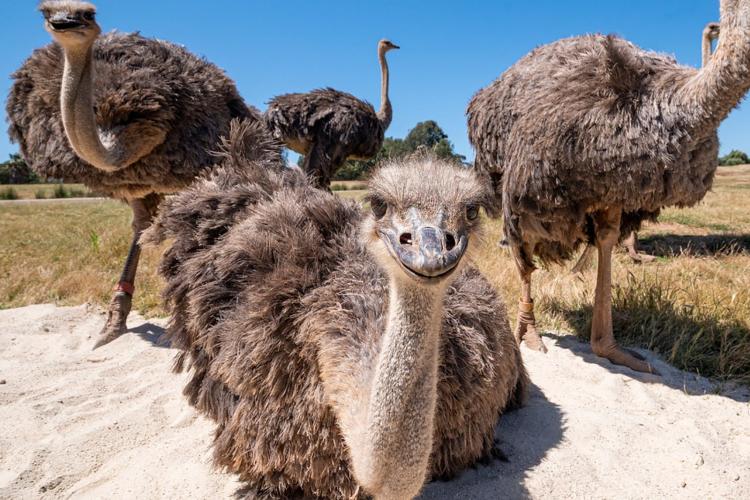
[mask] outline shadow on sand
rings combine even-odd
[[[750,253],[750,234],[695,235],[685,235],[659,234],[640,238],[638,242],[640,251],[651,255],[663,257],[686,256],[722,256],[740,253]]]
[[[151,323],[146,322],[127,330],[126,334],[135,334],[146,341],[157,347],[164,348],[170,348],[171,346],[169,341],[166,336],[166,331],[164,327]]]
[[[431,499],[471,499],[479,500],[505,498],[530,498],[529,493],[525,487],[524,482],[527,472],[542,462],[549,450],[555,447],[562,441],[564,430],[563,416],[558,406],[548,400],[540,388],[532,383],[529,388],[529,398],[527,404],[522,408],[503,415],[496,429],[496,435],[500,448],[508,458],[507,462],[497,460],[487,465],[480,465],[466,471],[450,481],[435,481],[428,484],[419,498],[424,500]]]
[[[626,308],[613,307],[613,322],[615,337],[619,343],[641,354],[661,375],[644,374],[615,364],[594,354],[589,344],[592,310],[591,306],[574,309],[567,309],[558,304],[553,307],[565,317],[574,330],[572,335],[545,333],[546,337],[554,339],[559,347],[569,350],[587,362],[597,364],[614,373],[621,374],[646,383],[660,383],[690,395],[716,394],[740,402],[750,402],[750,387],[741,384],[711,380],[697,373],[719,373],[719,363],[731,363],[738,375],[750,373],[750,360],[740,354],[732,359],[733,341],[740,345],[750,337],[750,330],[743,324],[736,321],[723,324],[711,319],[697,320],[673,304],[661,304],[656,307],[639,304],[632,304]],[[657,353],[674,353],[688,371],[683,371],[662,360]],[[648,345],[657,352],[631,346]]]

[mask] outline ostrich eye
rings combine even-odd
[[[466,206],[466,216],[468,220],[473,221],[477,219],[479,212],[478,208],[475,204],[471,204]]]
[[[379,198],[373,197],[370,201],[371,210],[376,219],[380,219],[384,216],[386,212],[388,207],[384,200]]]

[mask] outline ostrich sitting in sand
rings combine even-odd
[[[701,40],[701,45],[702,67],[705,67],[711,57],[713,41],[717,39],[719,35],[720,23],[711,22],[706,25],[702,33]],[[646,263],[655,260],[654,256],[649,255],[638,252],[638,236],[636,231],[634,230],[622,240],[622,246],[627,250],[628,254],[633,261],[637,263]],[[578,261],[570,272],[577,273],[581,272],[590,265],[595,249],[593,245],[589,244],[585,248]]]
[[[349,94],[331,88],[314,90],[308,93],[294,93],[277,96],[271,100],[263,118],[275,137],[285,143],[288,148],[304,156],[304,162],[301,166],[319,188],[328,188],[333,174],[349,159],[368,159],[380,152],[384,139],[384,135],[392,120],[392,109],[389,97],[389,70],[385,53],[399,47],[388,40],[381,40],[378,45],[378,55],[381,71],[381,109],[376,113],[372,105]]]
[[[141,232],[149,225],[164,195],[183,189],[214,162],[210,152],[216,149],[221,136],[227,134],[231,118],[255,116],[258,121],[261,115],[245,106],[233,83],[220,69],[180,47],[163,41],[147,39],[137,34],[109,34],[101,37],[94,6],[83,2],[62,0],[42,2],[40,9],[44,16],[46,28],[56,42],[38,50],[13,75],[14,81],[7,103],[11,137],[20,144],[20,150],[28,164],[42,176],[84,183],[94,191],[127,202],[133,210],[133,241],[109,309],[109,317],[96,346],[112,341],[126,330],[126,319],[131,307],[140,248],[137,242]]]
[[[173,345],[184,351],[176,364],[179,370],[188,358],[194,374],[184,391],[192,403],[218,422],[213,451],[216,463],[239,474],[256,495],[277,498],[412,498],[429,478],[451,476],[481,459],[493,456],[494,427],[501,412],[522,401],[527,378],[503,305],[492,286],[466,260],[477,237],[479,208],[488,194],[471,172],[430,158],[382,167],[370,181],[369,214],[357,204],[311,186],[301,171],[281,169],[277,150],[262,138],[263,127],[245,122],[232,128],[222,165],[207,179],[166,202],[152,228],[144,234],[144,243],[173,239],[160,268],[168,284],[164,293],[173,317],[167,332]]]
[[[530,283],[536,255],[544,262],[558,262],[569,258],[581,243],[595,242],[598,252],[598,266],[590,344],[596,354],[639,371],[653,371],[652,367],[638,356],[618,347],[612,331],[611,296],[611,252],[621,235],[628,235],[647,219],[654,219],[664,206],[690,206],[700,201],[712,186],[718,150],[717,128],[750,87],[750,0],[724,0],[721,4],[721,30],[717,49],[706,66],[699,70],[677,64],[672,58],[643,50],[615,36],[592,35],[565,39],[533,50],[472,99],[468,109],[469,136],[477,152],[477,166],[491,181],[502,207],[506,235],[523,282],[516,336],[533,348],[545,350],[535,327]]]

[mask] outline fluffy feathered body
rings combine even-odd
[[[284,141],[290,149],[302,155],[319,154],[325,156],[325,161],[320,162],[324,171],[319,173],[314,171],[309,172],[311,176],[317,176],[325,180],[326,185],[341,165],[348,159],[367,159],[376,155],[382,146],[385,130],[372,105],[348,93],[329,88],[317,89],[307,93],[294,93],[277,96],[270,101],[264,116],[267,124],[277,138]],[[314,144],[318,152],[310,151]]]
[[[140,134],[166,133],[165,140],[150,153],[133,164],[114,172],[98,170],[79,158],[67,140],[61,116],[60,97],[64,60],[62,48],[56,42],[36,50],[13,76],[13,83],[7,103],[10,137],[19,144],[22,155],[30,166],[43,177],[83,183],[98,193],[123,199],[139,198],[151,193],[171,193],[186,187],[202,172],[214,163],[212,152],[218,148],[220,136],[228,134],[230,119],[253,117],[259,120],[259,112],[247,107],[232,81],[218,67],[174,44],[133,34],[115,33],[98,37],[93,47],[95,116],[100,135],[105,143],[109,133],[118,134],[129,125],[128,139],[138,142]]]
[[[591,35],[565,39],[537,48],[508,69],[499,79],[473,96],[468,108],[469,137],[477,152],[476,167],[491,179],[504,214],[507,235],[511,243],[532,242],[532,252],[544,260],[559,262],[571,256],[578,244],[593,241],[590,213],[608,206],[622,206],[621,234],[628,234],[645,219],[655,218],[664,206],[690,206],[701,200],[711,187],[717,164],[718,142],[715,125],[696,127],[690,117],[691,110],[683,109],[671,96],[697,74],[697,69],[679,65],[670,57],[641,49],[615,36]],[[523,254],[529,266],[533,255]]]
[[[216,463],[238,473],[258,494],[288,498],[350,498],[358,491],[348,451],[333,404],[341,387],[360,387],[367,393],[387,316],[388,280],[359,238],[363,214],[357,204],[312,187],[301,172],[278,169],[277,153],[270,142],[265,143],[259,130],[249,125],[234,128],[220,169],[209,179],[167,201],[148,239],[175,238],[160,268],[168,283],[164,294],[173,317],[167,333],[173,344],[184,351],[176,366],[191,365],[194,374],[185,391],[191,403],[217,421],[214,455]],[[433,448],[428,475],[432,477],[449,477],[492,453],[495,423],[503,410],[522,401],[527,378],[502,303],[491,285],[473,267],[466,267],[453,283],[445,297]]]

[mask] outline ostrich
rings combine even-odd
[[[712,50],[712,44],[719,34],[719,23],[711,22],[706,25],[702,33],[701,42],[702,67],[706,66],[711,56]],[[637,263],[644,263],[654,261],[655,257],[650,255],[644,254],[638,252],[638,237],[636,231],[632,231],[622,242],[622,246],[627,250],[628,254],[633,261]],[[590,244],[585,248],[578,261],[570,272],[579,273],[589,266],[596,248]]]
[[[288,148],[304,156],[302,169],[307,172],[317,186],[327,189],[334,174],[348,159],[367,159],[376,155],[382,147],[384,135],[392,120],[392,109],[389,97],[389,70],[386,58],[386,52],[400,47],[387,40],[381,40],[378,44],[378,55],[381,71],[381,104],[378,113],[370,104],[344,92],[329,88],[314,90],[308,93],[294,93],[277,96],[270,101],[264,116],[265,121],[275,137],[285,143]]]
[[[218,422],[214,445],[215,463],[239,474],[254,494],[276,498],[412,498],[428,478],[448,478],[479,460],[494,456],[493,430],[500,413],[522,402],[527,381],[518,346],[510,330],[504,306],[491,285],[467,261],[479,228],[478,208],[488,196],[471,172],[430,158],[382,167],[370,181],[369,214],[363,214],[359,205],[312,186],[300,170],[283,169],[262,125],[244,122],[233,125],[222,163],[209,178],[167,201],[142,241],[152,244],[173,239],[159,270],[167,281],[164,295],[173,316],[167,333],[173,345],[183,351],[175,365],[179,371],[189,358],[193,376],[184,391],[192,404]]]
[[[245,105],[234,84],[219,68],[193,55],[183,48],[163,41],[147,39],[137,34],[108,34],[101,37],[93,4],[75,1],[46,1],[39,7],[45,18],[45,28],[56,42],[38,50],[13,74],[14,81],[7,103],[11,138],[19,144],[22,155],[34,170],[43,176],[84,183],[94,191],[126,202],[132,209],[133,241],[109,308],[108,318],[96,347],[107,343],[126,331],[126,319],[131,307],[136,272],[140,251],[137,239],[153,218],[164,195],[183,189],[214,161],[210,151],[217,147],[219,137],[227,133],[231,119],[237,117],[261,119],[259,113]]]
[[[750,0],[722,0],[721,5],[721,30],[717,49],[706,66],[699,70],[677,64],[672,58],[643,50],[615,36],[590,35],[561,40],[534,50],[511,67],[500,78],[474,96],[468,107],[469,136],[477,152],[477,167],[490,181],[502,207],[505,229],[522,282],[517,339],[526,341],[530,348],[545,350],[536,330],[531,293],[531,279],[535,256],[546,262],[559,262],[570,257],[580,243],[595,242],[599,255],[590,345],[597,355],[639,371],[655,371],[643,359],[617,346],[612,329],[611,302],[611,251],[621,235],[628,235],[646,219],[654,219],[664,206],[690,206],[700,201],[711,187],[717,164],[718,143],[717,128],[750,87]]]
[[[718,38],[720,31],[720,24],[715,22],[710,22],[705,27],[702,34],[702,67],[705,67],[708,63],[712,54],[712,42]]]

